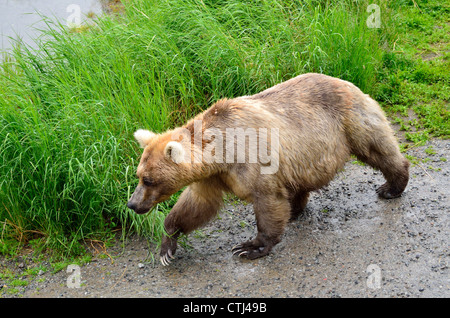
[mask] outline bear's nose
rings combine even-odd
[[[127,207],[133,210],[136,210],[136,204],[130,200],[129,202],[128,200]]]

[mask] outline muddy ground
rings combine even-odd
[[[232,297],[450,297],[449,252],[450,171],[449,167],[450,141],[432,140],[425,146],[412,148],[406,153],[419,159],[419,164],[412,166],[410,183],[403,197],[387,201],[377,197],[375,189],[384,182],[381,173],[368,167],[350,161],[327,188],[312,195],[305,212],[297,221],[289,224],[282,241],[269,256],[251,262],[232,255],[231,248],[242,241],[252,238],[256,232],[252,206],[239,203],[226,206],[215,221],[201,231],[188,236],[190,248],[179,248],[171,265],[165,268],[156,260],[153,264],[148,257],[148,243],[144,238],[132,237],[122,247],[120,242],[106,250],[113,258],[97,257],[80,268],[81,280],[79,288],[69,288],[66,283],[70,274],[63,270],[55,274],[43,271],[15,294],[1,293],[2,297]],[[16,272],[24,271],[28,265],[2,258],[0,265]]]

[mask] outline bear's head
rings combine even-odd
[[[183,176],[186,172],[186,166],[182,162],[185,155],[184,149],[181,143],[172,139],[170,134],[159,135],[146,130],[139,129],[134,134],[135,138],[144,150],[139,164],[137,170],[137,176],[139,179],[139,183],[127,204],[129,208],[140,214],[146,213],[158,203],[165,200],[182,188],[186,184],[183,181]]]

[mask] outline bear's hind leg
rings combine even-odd
[[[290,216],[290,204],[288,200],[281,196],[273,195],[256,200],[253,205],[257,223],[258,234],[255,239],[239,244],[232,249],[233,255],[237,255],[251,259],[255,259],[267,255],[277,243],[279,243],[285,227],[289,220]]]
[[[348,113],[345,123],[346,136],[352,153],[356,155],[358,159],[381,171],[387,182],[377,189],[378,195],[383,198],[388,199],[399,197],[403,192],[409,180],[409,162],[400,152],[398,144],[393,131],[389,123],[380,107],[374,100],[367,96],[360,96],[360,100],[353,105],[353,109]]]
[[[291,212],[290,221],[295,221],[298,217],[304,210],[308,201],[309,196],[309,192],[302,191],[298,191],[290,198]]]
[[[381,171],[387,182],[382,185],[376,191],[380,197],[387,199],[395,198],[401,196],[409,181],[409,161],[402,156],[396,145],[391,145],[392,152],[387,152],[386,149],[382,149],[373,147],[370,148],[370,153],[366,155],[360,153],[356,153],[358,159]]]
[[[379,196],[386,199],[390,199],[400,197],[407,185],[409,180],[409,162],[407,159],[403,158],[401,162],[394,167],[386,167],[380,168],[387,181],[386,183],[379,187],[376,191]]]

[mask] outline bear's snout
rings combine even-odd
[[[136,213],[141,214],[147,213],[153,206],[154,205],[154,201],[151,197],[146,199],[144,187],[140,186],[138,186],[127,203],[127,207],[135,211]]]
[[[138,214],[142,214],[147,213],[150,209],[150,208],[142,206],[137,203],[131,198],[128,202],[127,205],[127,207],[133,210]]]
[[[137,206],[137,204],[130,199],[127,204],[127,206],[129,209],[136,210]]]

